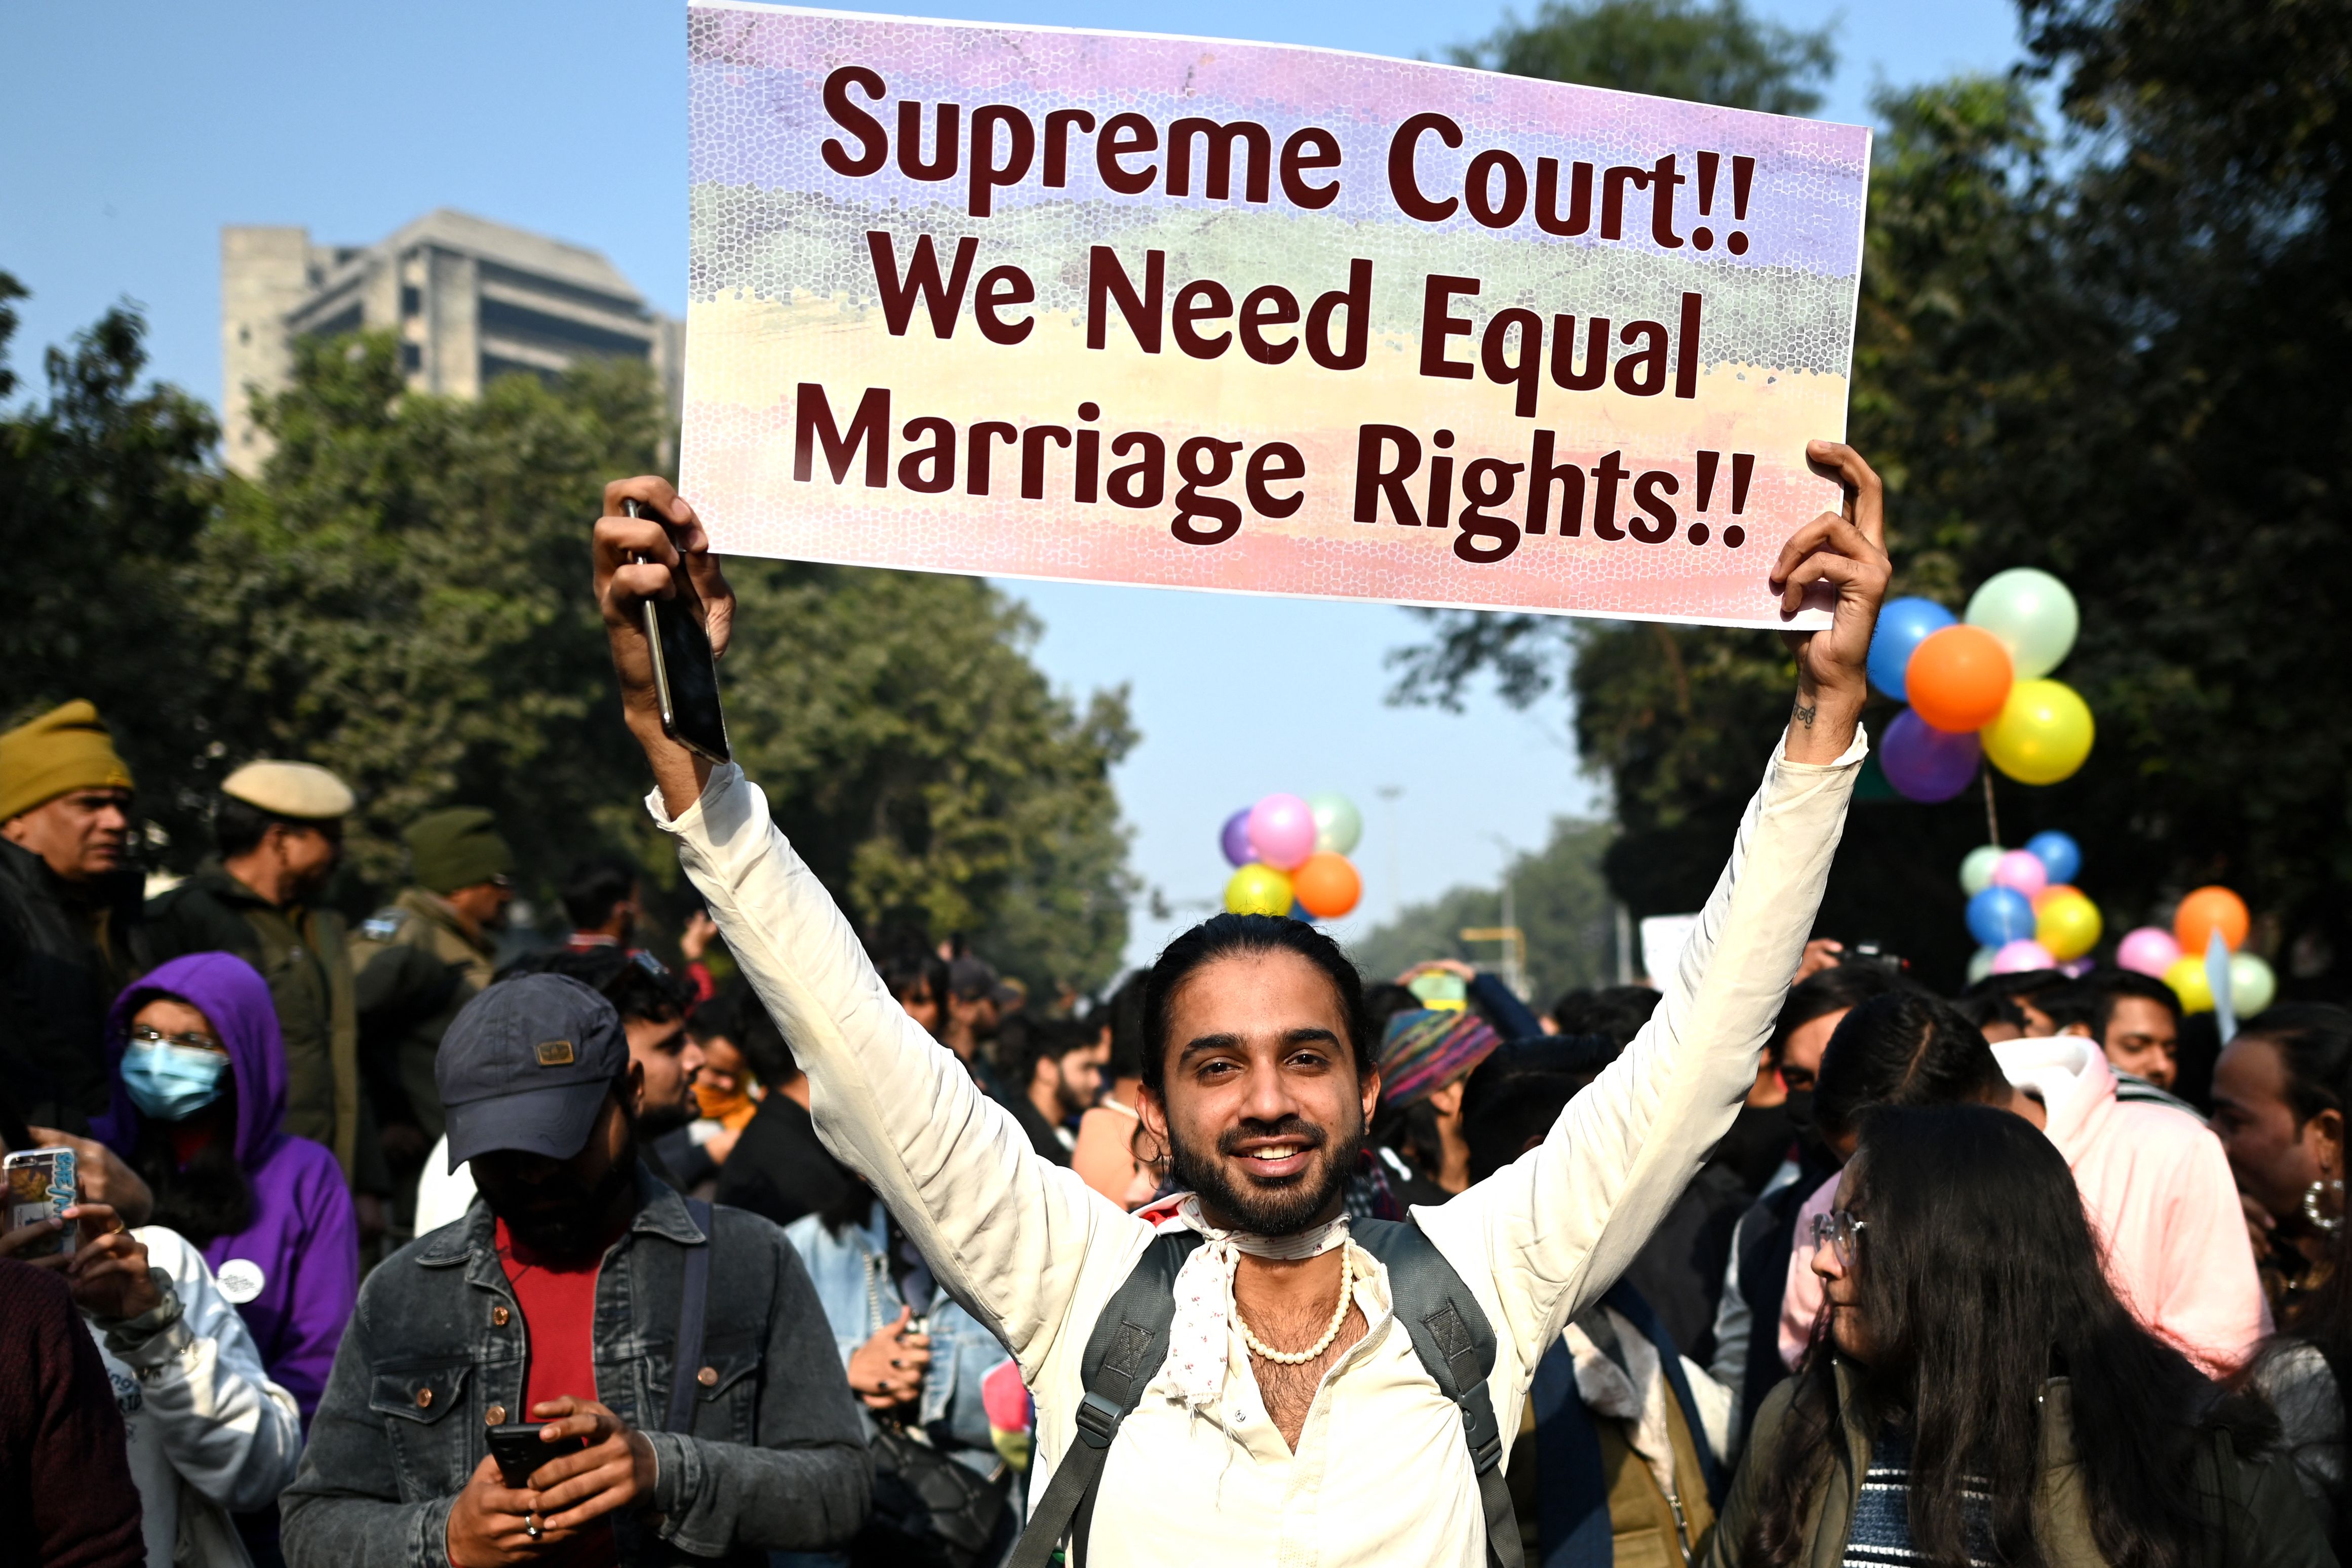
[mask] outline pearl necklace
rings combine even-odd
[[[1339,1300],[1330,1322],[1320,1338],[1306,1350],[1297,1352],[1279,1352],[1266,1345],[1256,1336],[1235,1305],[1234,1320],[1240,1326],[1246,1345],[1253,1353],[1270,1362],[1286,1365],[1301,1365],[1320,1357],[1336,1340],[1345,1321],[1351,1302],[1354,1273],[1349,1247],[1344,1242],[1339,1248],[1342,1255],[1342,1269]]]

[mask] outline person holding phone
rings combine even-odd
[[[871,1477],[866,1447],[822,1307],[792,1246],[770,1221],[730,1208],[691,1204],[654,1174],[639,1156],[647,1079],[611,1001],[568,975],[532,973],[494,984],[467,1004],[443,1039],[435,1069],[451,1163],[470,1161],[480,1194],[463,1217],[390,1258],[367,1279],[315,1419],[299,1477],[281,1500],[290,1568],[407,1568],[417,1562],[475,1568],[518,1563],[652,1564],[699,1560],[763,1568],[771,1550],[823,1550],[846,1542],[866,1512]]]

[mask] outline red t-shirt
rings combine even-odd
[[[509,1417],[514,1422],[536,1420],[531,1411],[541,1402],[564,1397],[596,1400],[593,1331],[595,1291],[604,1248],[583,1266],[555,1268],[517,1250],[504,1220],[496,1226],[495,1245],[521,1314],[530,1351],[523,1405]],[[608,1525],[591,1529],[560,1561],[571,1568],[603,1568],[618,1563],[617,1544]]]

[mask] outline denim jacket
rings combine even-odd
[[[639,1167],[637,1215],[604,1257],[594,1292],[593,1359],[598,1400],[649,1437],[658,1465],[651,1507],[614,1519],[623,1563],[662,1564],[695,1559],[760,1564],[769,1548],[819,1548],[847,1541],[864,1518],[871,1469],[856,1410],[804,1268],[777,1226],[753,1214],[717,1207],[709,1237],[695,1226],[680,1196]],[[369,1276],[342,1339],[295,1484],[281,1497],[286,1558],[296,1568],[446,1568],[446,1529],[453,1501],[487,1453],[486,1426],[530,1417],[522,1411],[528,1353],[525,1325],[495,1247],[495,1220],[478,1197],[463,1218],[407,1245]],[[667,1413],[686,1247],[713,1245],[699,1392],[688,1436],[658,1430]]]
[[[931,1355],[916,1410],[919,1423],[956,1458],[986,1475],[1002,1463],[992,1443],[981,1385],[987,1373],[1011,1358],[997,1339],[943,1291],[936,1296],[927,1321]],[[838,1236],[827,1232],[819,1215],[804,1215],[784,1232],[804,1263],[835,1336],[843,1365],[877,1331],[896,1320],[904,1301],[887,1261],[887,1213],[877,1200],[864,1225],[846,1226]]]

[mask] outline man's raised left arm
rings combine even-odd
[[[1793,534],[1771,572],[1786,615],[1829,598],[1829,626],[1784,634],[1798,674],[1792,713],[1736,833],[1727,863],[1670,974],[1654,977],[1664,995],[1654,1016],[1620,1058],[1569,1105],[1543,1144],[1452,1203],[1420,1216],[1430,1236],[1457,1265],[1488,1279],[1522,1365],[1529,1367],[1573,1313],[1607,1289],[1633,1258],[1736,1116],[1811,930],[1865,746],[1860,731],[1868,646],[1889,577],[1879,479],[1857,453],[1839,443],[1812,442],[1808,460],[1841,483],[1844,503]]]

